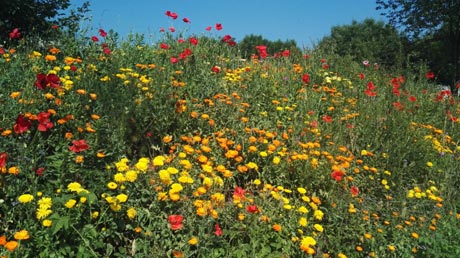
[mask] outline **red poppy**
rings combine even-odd
[[[267,51],[267,47],[263,45],[258,45],[260,46],[256,46],[257,51],[259,52],[259,56],[262,58],[266,58],[268,56]]]
[[[308,54],[304,54],[303,57],[305,59],[309,59],[310,57],[310,55]]]
[[[99,29],[99,35],[102,37],[106,37],[107,36],[107,32],[102,29]]]
[[[177,13],[172,12],[170,11],[166,11],[166,13],[165,13],[167,16],[172,18],[173,19],[177,19],[178,17]]]
[[[98,37],[94,36],[92,36],[91,39],[93,42],[98,42],[99,41]]]
[[[217,236],[221,236],[223,233],[222,229],[220,227],[218,223],[217,225],[216,223],[215,228],[214,234]]]
[[[359,73],[359,75],[358,75],[361,80],[364,80],[365,79],[365,75],[363,73]]]
[[[289,57],[290,55],[290,50],[285,50],[280,54],[284,57]]]
[[[174,64],[178,62],[178,58],[174,57],[170,57],[170,62]]]
[[[75,153],[81,152],[86,150],[89,149],[89,146],[84,139],[80,139],[82,140],[73,140],[72,143],[74,145],[70,146],[69,145],[69,150]]]
[[[42,176],[45,169],[46,168],[41,167],[37,169],[36,168],[35,174],[38,176]]]
[[[20,134],[24,133],[30,129],[32,123],[21,114],[21,115],[18,116],[16,120],[16,124],[14,126],[14,131],[16,134]]]
[[[213,27],[209,26],[205,28],[206,31],[210,31],[212,28]]]
[[[37,130],[38,128],[38,131],[44,132],[53,127],[53,123],[49,120],[49,118],[51,114],[48,112],[40,112],[37,117],[38,119],[39,124]]]
[[[179,230],[183,228],[183,223],[182,225],[183,219],[184,219],[182,215],[170,215],[168,218],[168,223],[169,221],[172,230]]]
[[[165,43],[161,43],[160,46],[161,49],[169,49],[169,45]]]
[[[355,186],[352,186],[350,189],[351,193],[353,197],[357,196],[359,193],[359,188]]]
[[[191,37],[189,40],[190,44],[195,45],[199,44],[198,43],[198,41],[195,37]]]
[[[165,32],[164,28],[162,27],[160,27],[159,31],[161,32]]]
[[[0,155],[0,168],[3,167],[7,166],[6,165],[6,163],[8,158],[8,154],[5,152],[1,152]]]
[[[334,180],[339,181],[341,181],[344,175],[344,172],[343,172],[339,170],[335,171],[334,170],[331,174],[331,176]]]
[[[211,69],[211,71],[215,73],[219,73],[220,72],[220,68],[216,66],[213,66]]]
[[[329,123],[331,123],[333,119],[332,118],[331,116],[325,115],[322,117],[322,121]]]
[[[398,102],[393,102],[392,105],[399,111],[405,110],[404,109],[404,105],[402,103]]]
[[[183,18],[183,20],[182,18],[183,22],[187,23],[191,23],[189,19],[187,18]]]
[[[175,28],[171,26],[170,28],[169,26],[169,31],[173,33],[175,32]]]
[[[219,31],[223,29],[222,24],[218,23],[217,22],[215,26],[216,30],[218,30]]]
[[[176,41],[179,43],[183,43],[186,41],[184,39],[180,38]]]
[[[415,96],[409,96],[408,99],[410,102],[415,102],[417,100]]]
[[[428,79],[434,79],[435,77],[435,76],[434,72],[430,71],[426,73],[425,77]]]
[[[60,86],[60,79],[57,75],[53,74],[50,74],[46,75],[42,73],[36,75],[36,80],[34,84],[38,89],[43,90],[48,86],[52,88],[59,88]]]
[[[246,211],[250,213],[258,213],[259,211],[257,205],[250,205],[246,207]]]
[[[235,187],[233,195],[235,198],[235,196],[240,198],[244,197],[244,195],[246,191],[246,190],[241,187],[237,186],[238,187]]]
[[[10,40],[11,39],[19,39],[21,37],[21,33],[20,33],[18,28],[14,28],[16,29],[13,29],[13,31],[9,33]]]
[[[310,81],[310,75],[308,74],[303,74],[302,79],[302,81],[306,84],[308,84]]]

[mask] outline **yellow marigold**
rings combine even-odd
[[[133,219],[137,216],[137,212],[135,208],[133,207],[129,208],[127,211],[127,215],[129,219]]]
[[[19,231],[14,234],[14,238],[17,240],[25,240],[30,238],[29,232],[26,230],[22,230],[20,231]]]
[[[65,207],[66,207],[70,209],[74,207],[77,202],[77,201],[73,199],[70,199],[66,202]]]
[[[18,201],[21,203],[26,203],[31,202],[34,198],[34,196],[30,194],[22,194],[24,195],[20,195],[18,198]]]
[[[128,197],[126,194],[118,194],[116,197],[117,200],[121,203],[123,203],[127,201]]]
[[[46,219],[42,221],[42,225],[45,227],[51,227],[52,225],[52,221],[48,219]]]
[[[137,180],[138,172],[134,170],[129,170],[125,173],[125,177],[128,182],[135,182]]]
[[[196,237],[192,237],[192,238],[188,240],[188,243],[191,245],[197,245],[198,243],[198,238]]]

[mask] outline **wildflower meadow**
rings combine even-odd
[[[457,96],[436,86],[435,75],[423,65],[391,70],[371,60],[360,63],[313,48],[297,54],[287,50],[275,54],[263,46],[258,46],[250,59],[242,59],[236,41],[221,23],[207,28],[203,35],[189,35],[185,32],[166,30],[152,43],[137,34],[120,41],[115,32],[101,29],[94,35],[84,35],[75,40],[60,38],[32,48],[16,29],[11,32],[9,42],[0,51],[0,257],[352,257],[460,257],[460,234],[459,162],[460,156],[460,103]],[[177,19],[177,14],[167,11],[165,19]]]

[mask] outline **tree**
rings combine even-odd
[[[82,6],[76,9],[68,10],[71,5],[69,0],[21,0],[17,1],[5,0],[0,0],[0,40],[2,40],[0,44],[6,40],[10,32],[17,28],[23,37],[24,36],[38,35],[42,38],[46,38],[50,30],[53,25],[73,31],[77,29],[81,18],[89,9],[89,3],[85,2]]]
[[[376,10],[382,10],[384,15],[389,19],[389,23],[404,30],[414,44],[414,48],[418,48],[419,51],[423,52],[427,45],[433,46],[432,49],[437,50],[436,54],[429,59],[436,62],[438,67],[444,67],[445,69],[437,72],[450,79],[451,88],[454,90],[455,85],[459,78],[460,38],[460,1],[456,0],[413,0],[409,1],[405,0],[376,0],[377,6]],[[439,64],[439,57],[447,62],[443,64]]]
[[[340,56],[350,56],[354,61],[361,62],[365,60],[387,66],[401,66],[403,62],[402,56],[404,37],[398,33],[396,29],[391,26],[386,24],[382,21],[376,21],[373,19],[366,19],[362,22],[353,21],[350,25],[335,26],[331,28],[330,36],[324,37],[318,44],[317,48],[322,48],[332,52]]]
[[[297,54],[301,52],[296,43],[295,40],[289,40],[283,41],[279,40],[275,41],[271,41],[262,37],[263,36],[251,34],[244,37],[242,41],[238,43],[238,47],[241,53],[242,57],[249,58],[253,54],[257,54],[256,46],[263,45],[267,47],[267,52],[272,55],[276,53],[281,52],[285,50],[290,50],[292,54]]]

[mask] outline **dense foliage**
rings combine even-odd
[[[364,62],[356,62],[320,50],[294,55],[286,49],[276,56],[267,46],[258,45],[253,59],[243,60],[231,35],[215,39],[166,32],[156,45],[148,45],[136,37],[121,42],[101,28],[99,34],[71,42],[58,40],[45,51],[38,51],[13,38],[10,47],[0,49],[0,102],[3,108],[0,114],[0,256],[5,257],[403,257],[459,257],[460,198],[458,194],[460,149],[459,142],[460,102],[450,91],[438,89],[433,82],[434,74],[424,66],[409,71],[392,71]],[[168,18],[177,19],[178,14],[166,11]],[[222,29],[219,23],[213,29]]]

